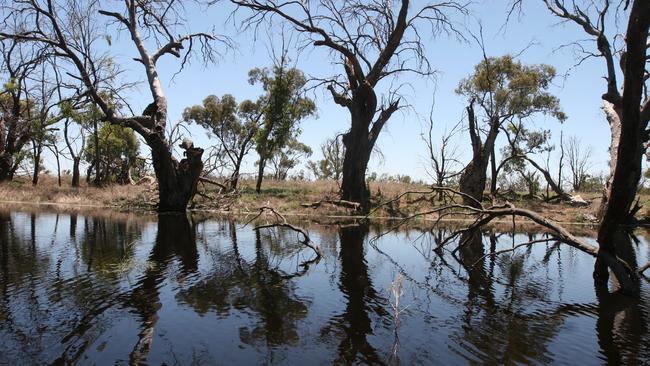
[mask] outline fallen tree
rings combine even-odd
[[[532,240],[514,245],[509,249],[497,251],[492,248],[484,257],[512,251],[519,248],[545,242],[556,241],[568,245],[593,257],[607,266],[615,276],[621,292],[633,295],[638,294],[638,274],[649,268],[650,264],[643,266],[636,272],[627,262],[608,251],[603,251],[597,246],[591,244],[585,240],[574,235],[564,227],[533,211],[527,209],[519,208],[508,202],[487,206],[463,193],[449,188],[432,187],[427,191],[415,191],[405,192],[383,205],[397,201],[407,196],[418,195],[422,196],[437,195],[441,189],[450,194],[452,201],[442,206],[432,208],[412,214],[400,220],[391,229],[379,235],[382,236],[393,231],[407,223],[421,217],[437,215],[434,226],[438,225],[443,218],[453,215],[456,217],[460,216],[473,217],[472,221],[467,225],[450,233],[439,243],[435,250],[444,250],[453,243],[458,243],[452,251],[454,255],[466,245],[467,240],[463,238],[464,234],[470,234],[500,218],[512,218],[514,227],[516,217],[522,218],[538,226],[542,227],[549,236],[541,240]],[[472,201],[471,204],[457,203],[458,198],[464,201]],[[475,265],[477,260],[465,264],[470,266]],[[606,285],[597,280],[596,285]]]

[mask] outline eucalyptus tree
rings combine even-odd
[[[122,184],[127,184],[132,183],[131,170],[136,166],[140,144],[132,129],[127,128],[117,125],[107,123],[102,125],[98,132],[97,137],[89,136],[85,144],[85,149],[83,155],[85,161],[95,166],[96,174],[96,179],[100,186],[116,182]],[[100,160],[96,160],[98,155]]]
[[[238,104],[236,100],[232,95],[226,94],[220,98],[214,95],[210,95],[203,100],[202,105],[196,105],[186,108],[183,113],[183,119],[187,122],[196,123],[209,131],[209,134],[217,138],[226,157],[229,162],[229,167],[232,172],[229,180],[231,190],[236,190],[240,175],[240,168],[245,157],[255,145],[255,137],[263,121],[265,101],[261,98],[257,101],[245,100]]]
[[[224,40],[212,34],[203,32],[180,35],[191,24],[183,17],[188,3],[170,0],[152,1],[142,1],[128,0],[112,3],[94,1],[52,0],[20,0],[2,3],[3,21],[0,37],[48,47],[59,60],[58,66],[64,69],[69,76],[83,85],[78,94],[88,97],[90,102],[96,105],[103,115],[103,119],[109,123],[131,128],[142,137],[150,148],[159,190],[158,211],[185,211],[189,199],[193,196],[202,168],[202,149],[194,147],[190,139],[182,143],[186,158],[179,162],[173,155],[171,146],[165,135],[168,112],[168,101],[163,89],[157,64],[165,56],[170,55],[182,59],[181,70],[197,51],[204,62],[212,62],[216,56],[214,42]],[[141,114],[131,113],[127,116],[112,108],[103,93],[121,89],[115,80],[117,65],[107,53],[106,44],[112,42],[114,34],[124,34],[137,54],[134,59],[143,69],[150,95],[153,101]]]
[[[258,166],[258,172],[256,184],[256,192],[260,193],[264,171],[267,161],[280,152],[296,136],[300,134],[299,122],[305,118],[315,114],[316,108],[315,103],[309,98],[302,95],[306,82],[303,72],[295,68],[287,67],[285,53],[271,71],[267,68],[257,68],[249,71],[249,80],[251,84],[260,83],[265,93],[262,97],[264,101],[264,116],[263,121],[255,136],[255,146],[259,155]]]
[[[322,0],[308,1],[276,0],[231,0],[235,5],[253,10],[254,14],[244,20],[244,26],[255,27],[268,18],[279,17],[315,47],[324,48],[329,51],[340,72],[320,78],[319,85],[326,85],[336,104],[347,109],[350,115],[350,128],[344,135],[345,155],[341,191],[343,200],[358,202],[367,210],[369,205],[369,191],[365,181],[365,176],[372,151],[381,131],[393,114],[405,105],[399,95],[399,82],[394,82],[403,74],[411,72],[426,78],[434,73],[425,51],[421,36],[455,31],[450,14],[465,12],[465,5],[460,1],[448,1],[414,6],[409,0],[394,1]],[[385,95],[378,97],[381,90],[386,91]]]
[[[540,113],[547,114],[561,121],[565,120],[566,116],[561,110],[558,99],[547,91],[556,73],[554,68],[548,65],[525,65],[508,55],[498,57],[485,57],[475,68],[474,73],[460,82],[456,92],[468,99],[467,117],[473,155],[471,160],[465,167],[459,179],[459,188],[465,195],[464,204],[475,206],[482,200],[486,182],[487,168],[498,135],[502,130],[515,121],[521,121]],[[474,109],[478,106],[478,113]]]
[[[548,188],[554,192],[555,196],[546,195],[545,200],[549,201],[557,199],[568,201],[572,200],[572,196],[565,192],[562,186],[561,171],[559,171],[557,181],[551,174],[548,165],[545,167],[534,159],[534,155],[542,154],[544,153],[549,154],[555,147],[550,143],[551,135],[550,130],[532,130],[527,128],[521,120],[508,125],[504,130],[508,144],[502,148],[502,158],[496,169],[492,176],[497,178],[502,169],[507,172],[517,171],[521,173],[523,178],[530,187],[532,173],[526,173],[526,163],[530,164],[537,172],[541,173],[545,180]]]

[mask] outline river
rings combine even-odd
[[[476,235],[470,244],[457,253],[433,251],[447,231],[407,229],[377,237],[386,230],[386,225],[334,225],[304,224],[324,255],[316,262],[312,250],[301,245],[293,232],[279,229],[254,229],[234,220],[193,216],[41,211],[40,210],[0,208],[0,365],[65,364],[237,365],[254,364],[281,364],[298,365],[343,364],[461,365],[470,364],[553,364],[557,365],[650,364],[650,281],[641,278],[639,299],[613,293],[596,293],[591,276],[594,259],[568,246],[542,243],[493,257],[482,258],[482,253],[539,237],[543,234],[488,231]],[[643,231],[629,237],[620,254],[633,265],[650,260],[650,246]]]

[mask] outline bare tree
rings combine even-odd
[[[244,26],[256,27],[267,18],[280,17],[316,47],[323,47],[329,50],[342,70],[340,74],[322,78],[318,85],[326,85],[335,102],[349,111],[351,121],[349,131],[344,134],[345,156],[343,169],[342,192],[343,199],[362,203],[363,208],[368,210],[369,194],[365,179],[368,162],[380,132],[392,115],[404,105],[397,93],[398,88],[390,88],[387,96],[378,101],[377,88],[380,82],[406,72],[413,72],[424,77],[434,74],[425,53],[417,27],[422,23],[429,25],[432,33],[455,30],[449,17],[449,12],[465,12],[465,5],[455,0],[421,6],[409,13],[410,0],[360,2],[356,0],[298,2],[291,0],[274,1],[268,0],[230,0],[236,5],[254,10],[254,14],[244,20]]]
[[[185,140],[181,147],[185,150],[185,158],[180,162],[173,156],[170,144],[165,135],[167,119],[167,101],[158,72],[157,63],[164,55],[171,55],[182,59],[181,70],[198,48],[204,62],[212,61],[216,55],[212,42],[220,39],[209,33],[194,33],[178,36],[178,32],[187,25],[183,17],[184,5],[174,0],[150,2],[125,0],[121,8],[113,7],[109,10],[100,10],[100,2],[93,1],[51,0],[20,0],[3,4],[5,19],[0,37],[47,46],[61,59],[60,66],[65,67],[72,78],[82,82],[84,89],[82,94],[88,96],[91,102],[97,105],[107,122],[131,128],[142,136],[151,149],[153,164],[159,187],[158,211],[183,211],[196,189],[196,185],[202,169],[202,149],[194,147],[191,140]],[[98,43],[106,41],[106,37],[101,37],[100,27],[107,27],[100,23],[99,13],[121,32],[127,33],[138,54],[136,61],[143,67],[153,102],[139,115],[123,116],[107,101],[107,94],[116,94],[115,73],[106,71],[115,68],[115,63],[105,54],[101,52]],[[146,44],[155,44],[156,49],[152,51],[148,49]],[[10,23],[6,19],[18,19]]]
[[[571,136],[566,143],[565,149],[566,153],[568,167],[571,174],[571,183],[573,191],[577,192],[581,191],[588,177],[588,173],[591,163],[592,150],[591,147],[583,147],[580,139],[576,136]]]
[[[438,142],[435,142],[434,133],[433,107],[429,115],[427,126],[427,133],[422,133],[421,137],[427,148],[429,167],[425,167],[427,174],[433,179],[437,187],[443,187],[452,179],[458,176],[462,173],[462,167],[459,158],[458,146],[454,145],[452,140],[457,133],[461,131],[462,121],[460,121],[449,130],[445,129],[442,133]],[[442,199],[444,191],[439,191],[439,199]]]

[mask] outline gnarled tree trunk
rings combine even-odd
[[[349,131],[343,135],[343,143],[345,147],[345,153],[342,170],[342,177],[341,192],[343,200],[360,203],[362,212],[367,212],[370,207],[370,194],[365,180],[365,176],[372,151],[381,130],[390,117],[398,108],[398,101],[391,103],[387,108],[382,109],[377,119],[373,122],[377,106],[377,98],[372,86],[365,82],[357,88],[353,94],[353,98],[346,103],[351,116],[351,126]]]
[[[173,157],[169,148],[164,141],[160,141],[155,145],[151,145],[154,170],[158,181],[159,195],[158,212],[181,211],[185,211],[188,203],[196,193],[197,183],[203,169],[203,164],[202,159],[203,149],[194,147],[192,142],[186,139],[181,146],[185,151],[185,158],[179,162]]]
[[[345,155],[343,165],[343,174],[341,187],[343,200],[361,203],[363,211],[369,208],[370,193],[365,181],[365,176],[371,153],[373,146],[370,145],[368,127],[372,118],[372,114],[369,115],[369,111],[361,110],[351,111],[352,119],[351,127],[349,131],[343,135],[343,141],[345,148]]]

